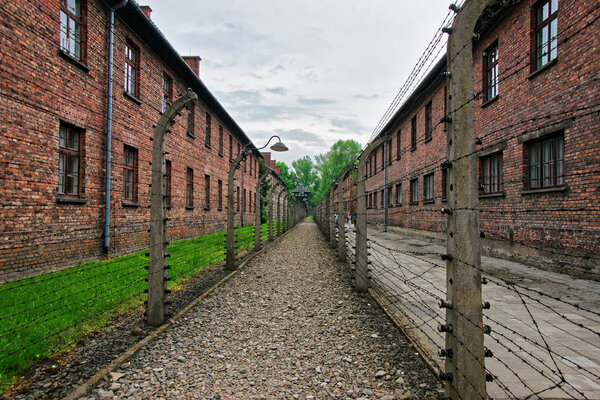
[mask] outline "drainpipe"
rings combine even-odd
[[[109,37],[108,66],[107,110],[107,137],[106,168],[105,191],[105,219],[104,242],[104,248],[108,251],[110,243],[110,211],[111,189],[110,183],[111,177],[111,163],[112,141],[112,114],[113,100],[112,96],[113,76],[113,59],[114,37],[114,15],[115,11],[125,6],[128,2],[128,0],[123,0],[113,8],[110,8]]]
[[[387,182],[387,161],[388,163],[387,156],[387,141],[384,141],[383,145],[384,163],[384,186],[383,195],[384,197],[383,202],[384,206],[383,227],[383,232],[387,232],[387,217],[388,199],[389,193],[388,195]]]

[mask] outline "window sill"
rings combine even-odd
[[[205,205],[204,210],[205,211],[210,211],[211,208],[210,207],[206,207]]]
[[[499,95],[497,95],[491,98],[492,99],[487,100],[481,104],[481,108],[485,108],[492,103],[493,103],[499,99]]]
[[[479,195],[479,199],[494,198],[505,197],[505,192],[503,191],[499,192],[482,194]]]
[[[398,207],[402,206],[402,203],[396,203],[395,206]]]
[[[545,71],[557,63],[558,57],[557,57],[545,65],[527,75],[527,79],[531,79],[533,78],[544,71]]]
[[[412,152],[413,152],[417,149],[416,145],[415,147],[411,147],[410,150]]]
[[[441,202],[444,203],[446,203],[447,202],[447,198],[441,198]]]
[[[87,198],[86,196],[76,197],[69,197],[61,195],[57,195],[56,198],[56,203],[59,204],[86,204],[87,202]]]
[[[424,143],[428,143],[432,141],[432,137],[429,137],[425,139],[424,142]]]
[[[521,193],[522,195],[537,194],[549,193],[558,192],[565,192],[568,190],[568,186],[563,186],[551,187],[536,189],[522,190]]]
[[[186,205],[185,208],[187,210],[193,210],[195,207],[194,206]]]
[[[136,208],[140,207],[140,204],[136,202],[126,201],[122,201],[122,205],[123,207]]]
[[[212,146],[209,144],[205,143],[205,147],[209,149],[212,149]]]
[[[195,135],[191,134],[188,132],[187,135],[187,137],[191,139],[195,139],[196,137]]]
[[[143,104],[142,103],[142,101],[132,94],[126,91],[123,92],[125,98],[126,97],[135,103],[139,105]]]
[[[78,60],[72,56],[61,49],[58,49],[58,55],[62,57],[75,65],[81,69],[86,73],[89,73],[90,69],[86,64],[79,60]]]
[[[409,205],[417,205],[420,203],[416,202],[409,202]]]
[[[220,206],[217,210],[218,211],[222,211],[223,210]]]
[[[435,200],[427,200],[423,201],[423,204],[434,204],[435,202]]]
[[[225,155],[221,152],[219,152],[218,154],[222,159],[224,156]]]

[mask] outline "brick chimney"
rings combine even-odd
[[[265,165],[270,168],[271,166],[271,153],[269,152],[263,152],[261,153],[265,160]]]
[[[197,76],[199,76],[199,71],[201,58],[198,56],[184,56],[182,57],[188,65]]]
[[[140,8],[148,18],[149,19],[151,19],[151,15],[152,9],[151,10],[150,6],[142,5]]]

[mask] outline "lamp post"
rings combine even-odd
[[[246,156],[250,143],[248,143],[243,148],[241,152],[231,163],[228,175],[228,193],[227,198],[228,202],[227,207],[227,233],[226,256],[226,269],[231,270],[235,270],[235,241],[234,220],[235,216],[234,207],[234,187],[235,171],[241,162]],[[279,141],[270,147],[274,151],[287,151],[288,149],[277,135],[273,135],[269,139],[266,145],[255,150],[261,150],[268,146],[273,138],[277,138]]]

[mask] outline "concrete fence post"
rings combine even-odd
[[[335,212],[336,214],[335,207],[336,201],[335,197],[336,183],[334,182],[331,187],[330,192],[330,231],[331,233],[329,239],[331,248],[336,248],[336,239],[335,216]]]
[[[258,250],[261,248],[261,204],[260,195],[261,191],[262,181],[268,175],[258,176],[255,195],[255,249]]]
[[[167,310],[165,303],[165,296],[167,288],[167,256],[166,205],[166,194],[165,177],[166,173],[165,156],[165,135],[174,117],[188,104],[199,99],[194,92],[189,92],[167,107],[160,117],[154,131],[152,155],[152,175],[149,250],[149,261],[147,323],[152,326],[159,326],[165,322]]]
[[[268,198],[269,204],[269,208],[268,212],[269,218],[269,240],[273,240],[274,237],[273,232],[273,201],[275,189],[275,188],[274,184],[270,189]]]
[[[356,263],[355,280],[355,286],[357,291],[361,292],[365,292],[369,289],[368,260],[368,246],[367,225],[366,202],[366,191],[365,187],[366,175],[366,162],[372,152],[384,139],[380,138],[368,145],[361,155],[359,159],[357,174],[357,200],[356,223],[355,231],[356,241],[355,259]]]
[[[280,236],[281,232],[281,195],[283,192],[283,190],[281,190],[278,195],[277,198],[277,211],[276,230],[276,236]]]
[[[235,261],[235,221],[234,198],[234,188],[235,172],[241,161],[246,157],[245,149],[231,162],[228,174],[227,215],[227,230],[226,234],[227,238],[226,249],[226,270],[233,270],[236,268]],[[241,210],[243,216],[243,198]],[[243,174],[243,168],[241,173]]]
[[[346,236],[345,221],[346,223],[345,213],[343,213],[344,202],[343,183],[343,178],[345,174],[344,172],[340,178],[337,185],[338,191],[337,189],[338,197],[337,195],[338,225],[338,257],[339,261],[344,262],[346,261]]]
[[[498,2],[498,0],[484,0],[466,3],[456,17],[449,37],[447,55],[449,77],[447,106],[452,112],[450,122],[446,117],[448,132],[447,137],[448,159],[452,167],[447,170],[448,184],[448,203],[446,271],[447,279],[446,335],[445,347],[452,350],[452,357],[447,357],[445,365],[446,396],[456,399],[476,399],[487,398],[484,350],[484,330],[482,318],[482,306],[479,238],[477,164],[474,124],[475,108],[472,76],[473,72],[472,43],[476,22],[486,7]]]

